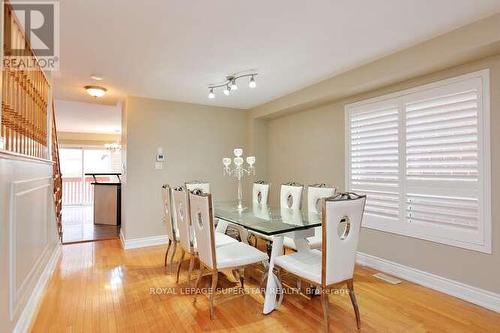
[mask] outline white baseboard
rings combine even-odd
[[[137,248],[167,244],[168,239],[166,235],[155,236],[145,237],[144,238],[126,239],[124,238],[122,233],[121,232],[120,237],[122,241],[122,246],[125,250]]]
[[[357,252],[357,263],[395,276],[403,279],[447,294],[464,300],[500,313],[500,294],[488,291],[459,282],[406,266],[364,253]]]
[[[33,319],[37,312],[38,306],[41,300],[45,290],[47,284],[56,266],[57,261],[61,253],[61,245],[58,244],[47,263],[34,288],[14,328],[13,333],[21,333],[28,332]]]

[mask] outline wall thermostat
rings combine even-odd
[[[156,157],[156,161],[159,162],[164,162],[165,160],[165,154],[163,153],[163,149],[160,147],[157,152]]]
[[[156,157],[156,161],[160,162],[164,162],[165,160],[165,155],[162,153],[158,153]]]

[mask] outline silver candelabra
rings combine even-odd
[[[248,165],[248,169],[245,169],[243,165],[244,163],[243,154],[243,150],[237,147],[234,151],[234,159],[228,158],[223,158],[224,171],[224,175],[233,176],[237,178],[238,182],[238,211],[243,211],[242,199],[243,195],[242,190],[242,180],[243,176],[253,174],[251,175],[255,175],[255,169],[254,165],[256,160],[255,156],[249,156],[245,159]],[[230,165],[233,161],[235,166],[231,169]]]

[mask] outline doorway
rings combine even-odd
[[[63,188],[62,193],[62,212],[63,244],[119,238],[119,226],[94,224],[93,211],[93,177],[84,175],[87,173],[109,173],[121,171],[121,154],[120,150],[105,149],[101,147],[93,147],[89,146],[79,147],[67,147],[63,146],[59,149]],[[107,176],[97,176],[99,182],[109,182],[110,178]]]

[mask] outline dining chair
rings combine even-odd
[[[219,270],[238,270],[241,282],[243,288],[244,272],[244,268],[249,265],[260,263],[267,264],[268,258],[267,254],[243,242],[238,242],[219,247],[216,246],[215,236],[216,234],[213,224],[213,212],[211,195],[199,192],[189,193],[190,207],[190,211],[195,231],[195,235],[198,246],[198,255],[200,262],[200,271],[195,286],[197,290],[200,280],[206,271],[211,275],[211,288],[209,288],[210,318],[214,319],[214,295],[217,286]],[[194,302],[196,302],[196,293],[194,297]]]
[[[164,260],[164,266],[167,267],[168,254],[170,249],[173,243],[173,255],[175,255],[177,245],[177,241],[176,232],[173,224],[171,192],[171,187],[167,184],[162,185],[162,194],[163,212],[164,214],[163,221],[166,225],[167,236],[168,240],[167,251],[166,249]]]
[[[204,193],[211,193],[210,184],[210,183],[205,181],[199,180],[192,180],[194,181],[185,182],[185,185],[188,191],[191,192],[196,190],[200,190]],[[228,222],[226,221],[222,221],[217,219],[215,220],[216,230],[221,233],[226,233]]]
[[[325,184],[316,184],[307,186],[307,214],[312,217],[321,214],[321,199],[333,196],[336,192],[336,188]],[[317,249],[321,248],[322,238],[322,231],[321,227],[316,227],[314,230],[314,236],[306,238],[309,248],[313,249]],[[290,237],[284,237],[284,246],[292,249],[296,250],[295,242]]]
[[[302,201],[303,185],[299,184],[295,182],[287,182],[289,183],[282,184],[280,194],[280,207],[282,216],[289,217],[288,215],[297,215],[292,211],[299,211],[302,205]],[[295,245],[294,240],[289,237],[284,237],[284,244],[291,244]],[[268,242],[268,250],[272,246]],[[289,220],[293,221],[293,218],[289,219]]]
[[[267,205],[268,201],[269,194],[270,184],[266,182],[261,180],[262,181],[257,181],[253,183],[252,196],[252,202],[254,203]]]
[[[270,184],[262,180],[253,183],[252,194],[252,209],[261,213],[265,210],[267,211],[267,207],[269,196]],[[248,231],[249,241],[252,237],[256,239],[255,240],[254,246],[257,247],[257,242],[259,238],[266,240],[269,243],[273,238],[253,231]],[[268,250],[268,256],[270,253]]]
[[[334,287],[346,283],[351,301],[356,317],[357,328],[360,329],[360,315],[354,289],[353,276],[357,249],[366,196],[353,193],[342,193],[322,200],[322,233],[323,237],[322,250],[307,249],[274,258],[274,265],[306,281],[320,289],[326,331],[328,332],[329,324],[328,295]]]
[[[303,189],[303,185],[294,182],[290,182],[282,185],[281,184],[280,201],[280,208],[298,209],[302,208],[301,207],[302,195]]]
[[[179,232],[179,240],[182,252],[181,257],[178,263],[176,273],[176,282],[180,281],[179,280],[180,269],[186,254],[190,254],[190,259],[188,273],[188,281],[191,281],[191,274],[194,267],[194,261],[197,254],[197,245],[195,236],[195,232],[192,221],[190,211],[189,190],[185,187],[178,187],[174,189],[173,194],[175,210]],[[217,247],[223,246],[237,242],[237,240],[222,233],[216,232],[215,235],[215,243]],[[193,191],[202,191],[198,189]]]

